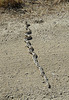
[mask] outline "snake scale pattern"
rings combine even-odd
[[[40,71],[40,75],[43,77],[46,84],[48,88],[51,88],[51,86],[48,81],[48,79],[42,67],[39,65],[38,58],[37,54],[34,52],[34,49],[31,44],[30,40],[32,40],[32,35],[31,37],[32,32],[30,28],[28,27],[31,25],[26,22],[28,21],[25,22],[26,26],[26,31],[24,35],[25,35],[24,41],[26,44],[27,49],[28,47],[29,52],[32,56],[34,62],[36,66],[39,70]]]

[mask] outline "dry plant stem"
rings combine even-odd
[[[37,55],[34,51],[34,49],[31,45],[30,41],[32,38],[30,34],[32,34],[32,32],[29,28],[30,24],[29,24],[26,22],[25,21],[26,26],[26,30],[24,42],[26,43],[26,47],[29,48],[29,52],[32,56],[33,60],[35,64],[39,70],[40,71],[40,75],[43,77],[48,88],[51,88],[51,85],[49,84],[47,76],[46,76],[44,71],[42,67],[40,66],[37,58],[39,57]]]

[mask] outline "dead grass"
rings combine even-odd
[[[45,3],[46,3],[59,4],[61,2],[69,1],[69,0],[0,0],[0,6],[2,6],[7,7],[8,5],[11,6],[16,6],[17,3],[17,5],[22,4],[26,4],[24,3],[29,2],[30,4],[33,3],[31,4],[38,3],[42,3],[40,4]]]
[[[0,6],[3,7],[13,7],[11,8],[17,7],[17,8],[21,6],[23,3],[24,5],[24,1],[22,0],[0,0]]]

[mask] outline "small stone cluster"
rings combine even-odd
[[[30,40],[32,40],[32,35],[31,37],[32,32],[30,28],[29,30],[30,23],[29,25],[27,22],[25,22],[26,26],[26,31],[24,41],[26,43],[26,47],[29,49],[29,53],[32,55],[33,59],[33,60],[35,64],[39,70],[42,77],[44,77],[45,82],[49,89],[50,87],[51,89],[51,85],[49,84],[47,76],[46,76],[44,71],[42,67],[39,65],[38,58],[37,54],[34,52],[34,49],[31,44]]]

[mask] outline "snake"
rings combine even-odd
[[[48,88],[51,88],[51,86],[45,73],[43,68],[39,65],[38,59],[38,55],[34,52],[34,50],[33,46],[32,46],[30,41],[32,40],[32,35],[31,37],[32,32],[30,28],[29,29],[30,23],[29,25],[27,21],[25,22],[26,26],[26,31],[24,35],[25,35],[24,42],[26,43],[26,47],[27,47],[29,52],[32,56],[32,58],[34,62],[34,63],[39,70],[40,71],[40,75],[43,77]]]

